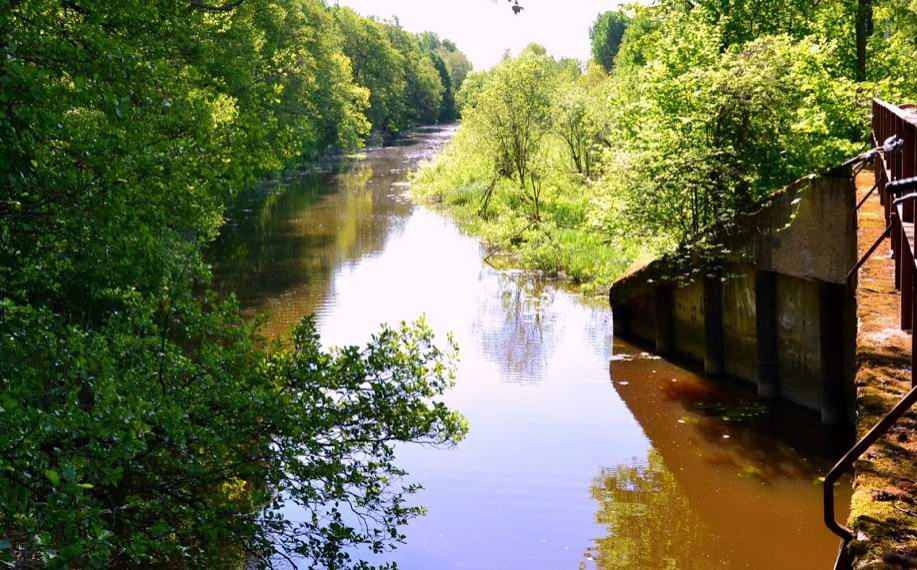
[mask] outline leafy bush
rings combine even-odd
[[[149,305],[136,294],[124,298],[126,309],[93,331],[72,324],[47,310],[1,302],[0,429],[5,436],[0,461],[0,517],[7,539],[0,554],[6,562],[36,561],[47,567],[237,567],[243,559],[264,567],[276,556],[303,558],[324,567],[351,568],[350,547],[361,544],[380,552],[403,539],[397,529],[421,511],[405,502],[416,486],[400,483],[404,474],[394,463],[393,442],[408,441],[448,445],[464,433],[463,420],[435,399],[453,382],[452,354],[434,347],[432,333],[422,322],[397,329],[383,328],[363,350],[354,346],[324,352],[311,320],[296,328],[294,347],[268,355],[256,349],[255,327],[240,322],[236,305],[212,301],[202,306],[189,296]],[[292,504],[302,508],[306,518],[295,523],[283,514]]]
[[[852,81],[831,76],[827,62],[829,52],[811,40],[794,41],[785,36],[769,36],[713,56],[710,50],[713,37],[698,35],[707,63],[686,68],[649,66],[637,70],[629,85],[642,85],[642,105],[627,107],[620,120],[639,126],[627,146],[631,164],[639,166],[626,172],[631,187],[629,212],[639,231],[652,234],[669,233],[678,242],[697,238],[711,224],[751,208],[770,192],[804,175],[830,166],[857,152],[861,144],[859,140],[866,128],[866,116],[857,105],[856,85]],[[671,49],[683,51],[683,44],[674,44]]]

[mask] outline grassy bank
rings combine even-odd
[[[602,185],[588,180],[565,166],[561,141],[549,141],[548,159],[557,163],[540,182],[539,209],[538,220],[533,215],[531,198],[511,180],[489,178],[488,161],[475,153],[480,144],[472,130],[462,127],[450,145],[414,175],[412,189],[417,199],[439,204],[456,219],[462,230],[481,239],[488,250],[488,262],[499,267],[519,267],[543,272],[548,276],[567,280],[588,294],[599,294],[648,247],[608,229],[609,210],[619,212],[624,204],[608,200]]]

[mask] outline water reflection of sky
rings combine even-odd
[[[418,208],[381,253],[336,274],[332,296],[321,309],[319,326],[326,341],[332,344],[361,342],[377,323],[425,314],[435,331],[453,331],[462,350],[458,385],[448,396],[449,403],[464,412],[471,424],[471,434],[453,451],[438,451],[406,446],[400,453],[405,466],[427,488],[417,499],[430,513],[408,529],[408,542],[395,556],[402,568],[576,568],[601,528],[595,521],[596,507],[588,492],[598,466],[647,455],[647,440],[608,383],[609,344],[597,352],[592,331],[597,313],[565,293],[522,282],[518,276],[502,274],[482,264],[479,244],[459,233],[453,224],[437,214]]]
[[[248,297],[255,310],[273,310],[271,334],[283,334],[305,313],[315,311],[325,344],[363,344],[381,323],[425,316],[435,331],[453,331],[462,350],[457,385],[448,395],[448,403],[463,412],[472,426],[468,438],[452,451],[405,446],[398,450],[402,465],[426,488],[415,499],[430,511],[407,528],[408,543],[387,558],[406,570],[448,569],[708,568],[729,567],[768,568],[807,568],[829,565],[836,545],[818,523],[820,493],[813,481],[822,465],[816,443],[788,443],[769,435],[768,414],[750,419],[718,402],[736,400],[693,374],[618,342],[612,364],[611,312],[524,274],[499,272],[482,263],[482,247],[442,215],[410,204],[404,182],[409,168],[439,144],[428,139],[423,144],[370,151],[366,160],[331,179],[337,191],[305,186],[306,197],[281,197],[257,235],[223,239],[251,252],[244,263],[258,268],[257,278],[236,272],[252,289]],[[795,431],[813,429],[812,417],[789,421]],[[763,555],[757,533],[765,531],[770,546]]]

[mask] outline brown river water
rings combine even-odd
[[[498,271],[485,264],[483,247],[440,212],[411,202],[407,181],[410,171],[437,151],[455,133],[450,127],[420,130],[394,146],[372,149],[325,172],[295,175],[267,184],[241,198],[211,255],[220,289],[236,292],[248,315],[267,314],[266,335],[281,338],[304,316],[314,313],[326,345],[361,344],[384,322],[396,323],[423,315],[437,332],[453,331],[462,349],[457,385],[446,397],[470,421],[470,435],[452,451],[402,445],[400,462],[425,489],[414,498],[430,511],[407,527],[407,544],[374,562],[396,562],[401,570],[472,569],[830,569],[839,543],[821,524],[821,477],[840,451],[840,438],[819,426],[817,415],[787,406],[762,406],[747,389],[709,380],[685,367],[659,359],[613,336],[611,310],[527,273]],[[839,504],[846,507],[850,489],[839,489]]]

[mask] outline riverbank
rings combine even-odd
[[[647,246],[622,238],[623,233],[608,227],[608,220],[623,218],[608,214],[623,208],[623,204],[609,202],[607,189],[560,165],[546,174],[540,188],[538,219],[533,216],[525,194],[512,179],[500,178],[488,182],[487,166],[478,161],[479,155],[468,149],[476,144],[473,136],[460,127],[455,138],[435,157],[411,176],[411,191],[415,199],[443,210],[465,232],[480,240],[486,248],[486,263],[500,269],[517,268],[540,272],[547,278],[561,280],[580,292],[589,295],[603,295],[609,284],[638,258]],[[552,155],[563,152],[556,140],[545,143],[554,147]]]
[[[859,569],[917,568],[917,461],[917,412],[912,411],[903,418],[856,463],[855,487],[849,521],[857,536],[850,548]],[[870,258],[860,272],[857,298],[859,329],[857,344],[857,434],[861,438],[906,394],[910,387],[911,337],[898,326],[900,294],[894,289],[894,260],[889,257],[887,244]],[[872,196],[860,210],[858,216],[860,256],[864,254],[885,229],[884,211],[877,196]],[[857,180],[858,203],[874,184],[873,173],[862,173]]]

